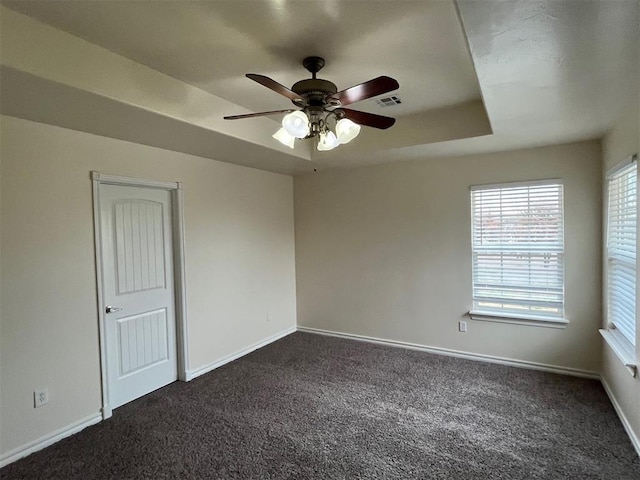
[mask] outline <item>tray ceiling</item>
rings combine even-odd
[[[318,153],[309,149],[295,155],[302,158],[293,167],[290,158],[261,166],[258,159],[237,162],[290,174],[316,167],[351,166],[413,158],[501,150],[597,138],[609,129],[638,82],[638,6],[636,1],[459,1],[319,1],[289,0],[251,1],[97,2],[3,1],[1,5],[185,83],[185,92],[194,87],[226,102],[224,111],[185,111],[181,122],[217,131],[216,141],[222,142],[229,132],[199,122],[198,118],[288,108],[288,100],[245,78],[244,73],[262,73],[287,86],[309,76],[300,63],[306,55],[322,55],[328,62],[319,75],[345,88],[380,75],[389,75],[399,80],[401,104],[383,108],[372,99],[353,104],[353,108],[398,118],[397,125],[385,132],[369,129],[357,140],[332,152]],[[233,128],[234,153],[244,155],[236,140],[247,132],[248,155],[256,156],[254,139],[248,134],[257,127],[276,130],[279,117],[266,120],[238,120],[243,126]],[[3,113],[33,118],[37,106],[15,100]],[[159,104],[150,103],[128,106],[167,116]],[[2,62],[4,76],[34,75]],[[2,98],[11,97],[8,87],[21,88],[15,77],[9,79]],[[64,126],[75,128],[73,115],[68,113]],[[73,90],[66,89],[66,102],[74,103]],[[53,80],[42,77],[23,83],[36,84]],[[55,119],[40,114],[38,121],[56,123]],[[55,103],[50,104],[50,117],[55,117]],[[111,135],[104,127],[96,134]],[[184,138],[175,143],[185,146]]]

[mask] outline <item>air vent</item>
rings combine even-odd
[[[376,100],[376,103],[381,107],[388,107],[396,105],[403,103],[402,102],[399,96],[394,95],[394,96],[383,97]]]

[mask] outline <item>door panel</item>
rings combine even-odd
[[[121,294],[161,287],[165,287],[165,274],[164,261],[165,257],[163,223],[163,203],[135,200],[119,201],[114,204],[114,225],[116,240],[116,263],[118,287],[118,293]]]
[[[166,308],[129,317],[125,317],[117,320],[119,378],[142,369],[168,360],[169,347],[168,349],[167,321]]]
[[[105,313],[105,335],[109,404],[114,408],[177,380],[176,328],[173,283],[171,202],[170,191],[138,187],[100,185],[102,255],[104,300],[111,311]]]

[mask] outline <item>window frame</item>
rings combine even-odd
[[[565,282],[566,278],[565,271],[565,250],[564,231],[565,227],[564,210],[564,184],[561,178],[551,178],[553,179],[531,180],[481,185],[474,185],[470,187],[470,200],[471,210],[470,214],[471,224],[472,286],[472,296],[473,308],[468,314],[472,320],[476,320],[555,328],[565,328],[569,322],[565,317]],[[475,228],[474,195],[475,191],[506,189],[520,187],[532,187],[550,185],[559,186],[560,201],[559,206],[562,232],[560,236],[561,248],[559,252],[561,260],[561,268],[560,272],[562,280],[560,315],[541,315],[529,312],[518,313],[511,311],[504,311],[478,308],[475,292],[476,280],[476,266],[475,257],[477,249],[474,238]]]
[[[636,303],[637,301],[636,287],[632,291],[633,316],[632,329],[634,338],[630,338],[621,330],[626,330],[627,322],[622,320],[618,323],[616,319],[612,318],[615,312],[612,311],[612,298],[614,291],[611,284],[613,267],[614,263],[626,268],[633,272],[633,282],[635,287],[637,280],[637,179],[638,172],[637,165],[635,161],[627,162],[607,174],[606,205],[607,217],[605,255],[607,267],[606,284],[607,312],[607,323],[620,332],[631,345],[635,346],[635,337],[637,329]],[[612,223],[611,219],[612,207],[611,185],[614,180],[625,176],[630,173],[635,176],[636,187],[635,238],[635,247],[632,258],[613,251],[611,234],[611,230]],[[624,198],[618,198],[618,202]],[[620,211],[625,208],[619,208]],[[619,212],[613,212],[619,214]]]
[[[625,170],[633,168],[636,178],[636,192],[635,253],[633,271],[635,276],[634,280],[637,284],[637,273],[638,211],[638,177],[637,154],[634,154],[607,171],[605,178],[605,202],[606,222],[604,226],[605,232],[604,260],[605,268],[604,282],[605,286],[604,297],[606,308],[605,312],[607,328],[601,329],[600,333],[613,352],[622,362],[630,374],[635,378],[638,374],[638,358],[636,353],[638,332],[638,321],[636,304],[638,300],[637,293],[637,287],[632,290],[634,295],[634,337],[632,342],[616,325],[616,321],[612,319],[611,298],[612,294],[611,285],[611,263],[614,256],[610,252],[611,200],[611,183],[613,179],[624,174]]]

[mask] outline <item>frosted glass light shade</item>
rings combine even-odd
[[[317,148],[318,151],[327,151],[337,147],[340,143],[338,139],[334,133],[330,131],[320,134],[319,140]]]
[[[285,115],[282,121],[282,125],[289,135],[300,139],[306,137],[309,133],[309,120],[306,114],[301,111],[295,111],[286,115]]]
[[[349,142],[357,136],[360,132],[361,126],[346,118],[343,118],[338,121],[336,125],[336,133],[340,144],[345,144]]]
[[[289,134],[284,128],[280,128],[272,137],[280,142],[284,145],[292,149],[294,148],[295,137]]]

